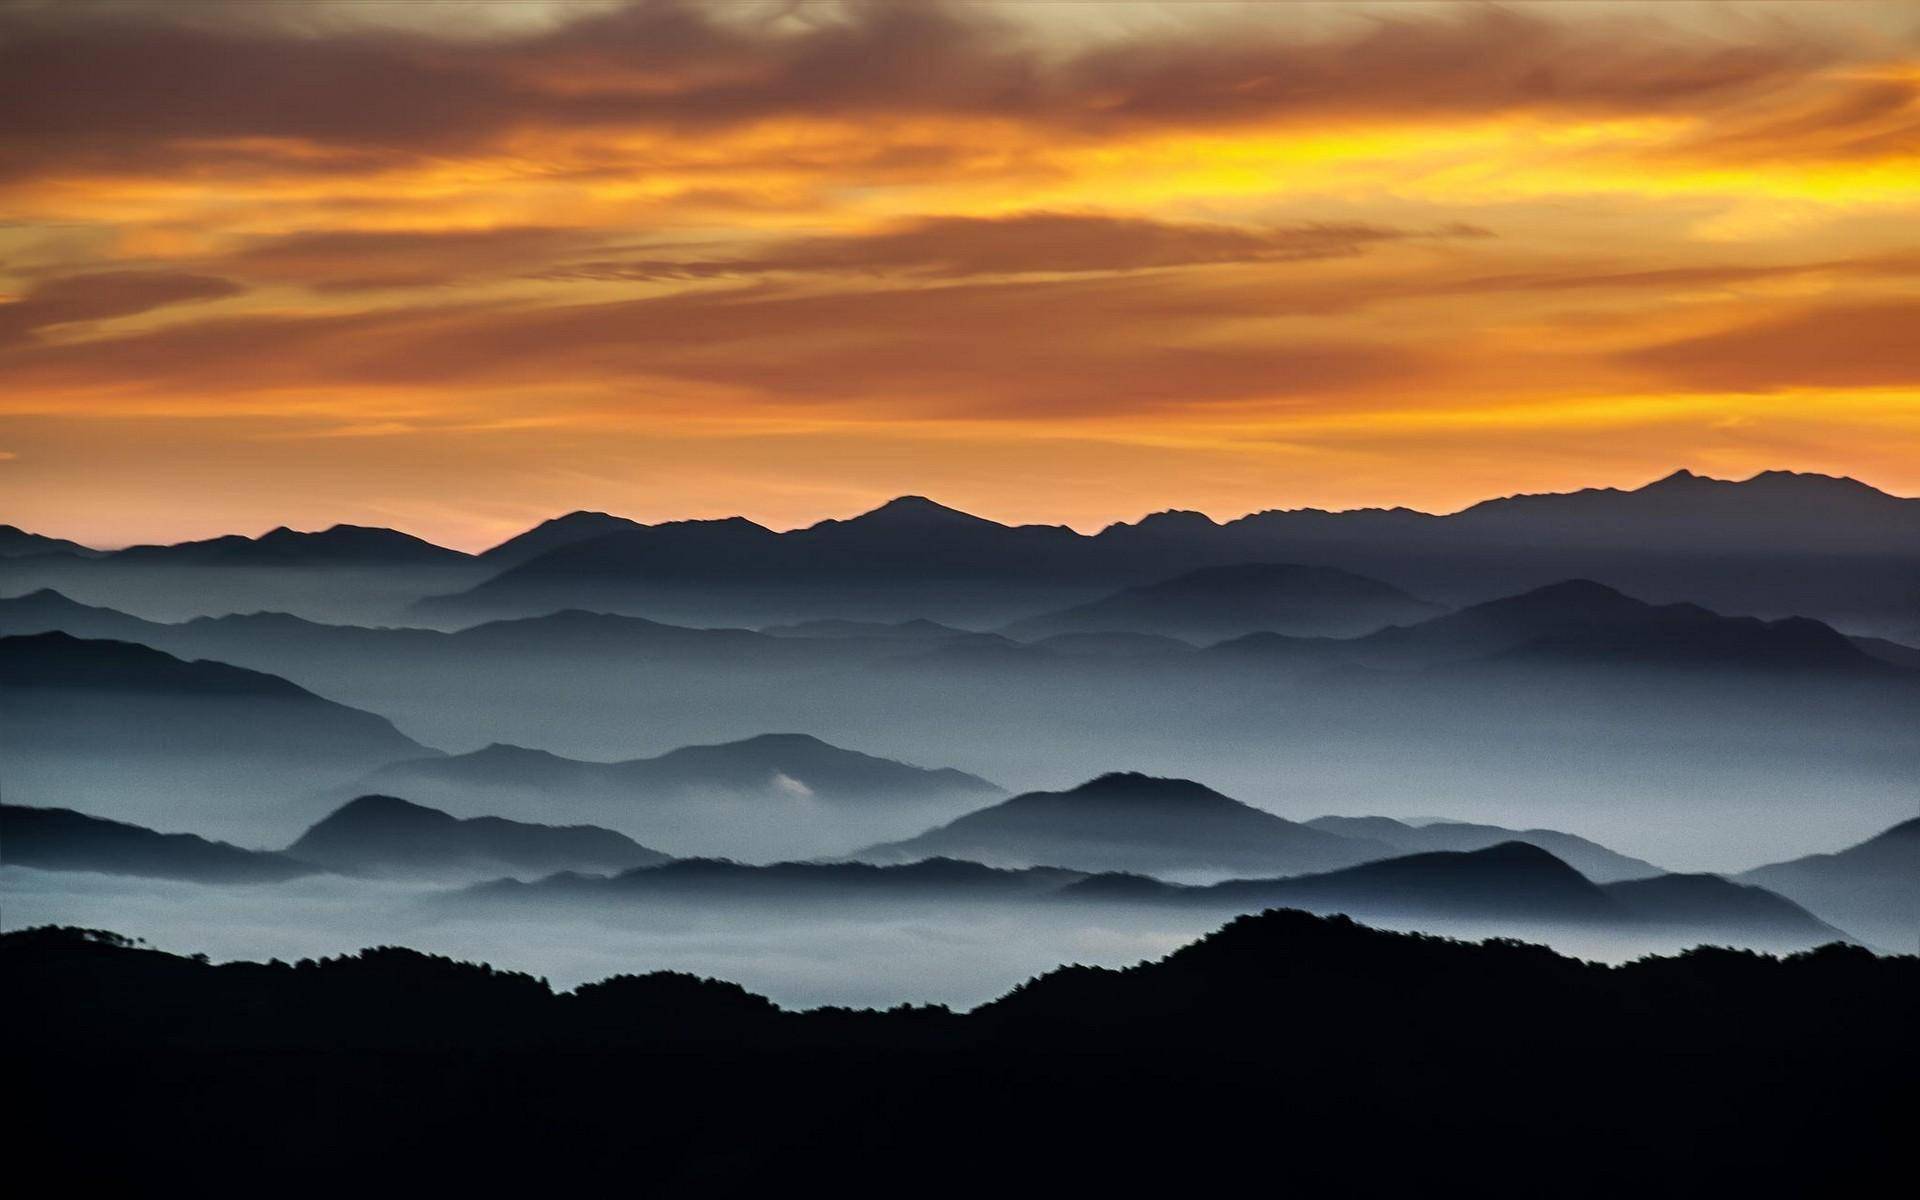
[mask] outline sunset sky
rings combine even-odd
[[[1496,493],[1644,483],[1677,467],[1740,477],[1774,466],[1851,474],[1898,494],[1920,494],[1920,6],[1893,4],[915,4],[181,3],[0,4],[0,522],[104,545],[337,523],[386,524],[469,549],[574,507],[655,520],[740,513],[782,528],[917,492],[994,518],[1098,525],[1173,506],[1229,517],[1259,508],[1399,504],[1444,511]]]

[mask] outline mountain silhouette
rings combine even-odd
[[[73,541],[32,533],[9,524],[0,524],[0,558],[25,558],[42,555],[65,555],[84,558],[99,557],[102,552]]]
[[[501,569],[513,567],[552,550],[615,532],[645,528],[641,523],[600,512],[576,511],[543,522],[480,553],[477,557],[488,565]]]
[[[1409,624],[1435,615],[1442,610],[1385,583],[1337,569],[1281,563],[1252,563],[1203,568],[1164,581],[1124,590],[1093,602],[1015,622],[1002,632],[1025,641],[1066,633],[1151,633],[1195,643],[1209,643],[1262,631],[1301,636],[1352,637],[1392,625]]]
[[[520,972],[387,947],[317,961],[215,964],[140,946],[109,932],[44,927],[0,933],[0,966],[9,982],[10,1082],[38,1100],[15,1119],[14,1168],[119,1188],[205,1166],[204,1129],[222,1130],[221,1167],[253,1179],[285,1169],[286,1148],[323,1127],[329,1150],[301,1169],[303,1183],[332,1189],[368,1181],[487,1189],[560,1178],[595,1189],[632,1179],[636,1158],[662,1187],[761,1191],[790,1185],[820,1148],[856,1139],[860,1170],[880,1178],[911,1178],[937,1164],[943,1185],[1177,1190],[1198,1180],[1246,1180],[1290,1152],[1289,1182],[1317,1194],[1484,1191],[1492,1170],[1532,1188],[1579,1163],[1578,1194],[1627,1194],[1652,1179],[1690,1193],[1868,1192],[1899,1176],[1920,1056],[1909,1033],[1920,962],[1837,945],[1783,959],[1708,948],[1608,967],[1511,940],[1472,944],[1372,929],[1345,919],[1280,910],[1242,918],[1161,958],[1120,970],[1063,965],[968,1013],[908,1004],[887,1011],[785,1010],[736,985],[670,972],[616,977],[563,992]],[[955,1153],[954,1137],[985,1113],[993,1128]],[[1500,1134],[1492,1159],[1460,1149],[1484,1143],[1492,1121]],[[1246,1082],[1284,1080],[1249,1105]],[[182,1071],[191,1071],[192,1104],[181,1103]]]
[[[1083,873],[1044,867],[1009,869],[944,858],[931,858],[903,864],[881,865],[859,862],[781,862],[757,866],[721,859],[679,859],[606,877],[563,873],[532,882],[498,881],[480,884],[442,898],[441,904],[451,911],[465,911],[476,905],[576,904],[584,902],[616,905],[679,903],[700,906],[729,902],[788,909],[799,905],[843,908],[884,904],[879,914],[897,916],[903,906],[934,906],[945,911],[955,904],[976,905],[1044,900],[1063,887],[1085,878]]]
[[[1270,510],[1219,524],[1198,513],[1166,512],[1083,536],[1061,526],[1004,526],[916,497],[904,497],[862,516],[779,533],[743,520],[673,522],[563,545],[469,589],[423,602],[422,613],[471,622],[580,604],[674,621],[765,625],[831,617],[891,622],[918,617],[969,625],[995,624],[1082,604],[1196,570],[1252,563],[1291,563],[1350,572],[1452,606],[1476,603],[1566,578],[1590,577],[1660,602],[1689,600],[1721,611],[1772,617],[1798,613],[1894,640],[1920,636],[1911,612],[1911,548],[1920,538],[1920,501],[1894,497],[1850,479],[1772,471],[1734,483],[1679,472],[1645,487],[1497,498],[1445,517],[1406,510]]]
[[[1734,877],[1739,882],[1757,885],[1790,899],[1820,917],[1862,937],[1881,949],[1910,954],[1920,938],[1920,818],[1913,818],[1853,846],[1834,853],[1813,855],[1759,867]]]
[[[1602,884],[1663,874],[1662,869],[1642,860],[1621,854],[1587,839],[1552,829],[1515,830],[1499,826],[1450,821],[1438,821],[1413,824],[1381,816],[1356,817],[1326,816],[1306,822],[1310,826],[1347,837],[1366,838],[1406,853],[1442,850],[1461,851],[1479,850],[1505,842],[1521,842],[1544,849],[1594,882]]]
[[[1603,885],[1603,891],[1640,919],[1652,925],[1677,927],[1692,939],[1797,948],[1846,939],[1849,935],[1821,920],[1787,898],[1760,886],[1732,882],[1712,873],[1665,874]]]
[[[274,567],[319,566],[365,566],[369,567],[443,565],[465,562],[470,556],[391,529],[340,524],[319,531],[301,532],[282,526],[254,538],[234,535],[168,545],[140,545],[105,554],[103,562],[114,564]]]
[[[1111,773],[1064,792],[1030,792],[980,810],[905,841],[869,846],[848,857],[871,862],[902,862],[931,857],[951,857],[1010,867],[1049,865],[1083,870],[1158,873],[1198,871],[1300,871],[1380,857],[1391,852],[1376,842],[1325,833],[1254,808],[1189,780],[1156,778],[1136,773]]]
[[[276,882],[315,873],[317,867],[286,854],[246,849],[184,833],[162,833],[140,826],[86,815],[72,810],[0,804],[0,864],[26,866],[44,870],[81,871],[185,880],[215,884]]]
[[[287,856],[345,874],[400,876],[448,876],[544,875],[560,871],[616,871],[668,862],[668,857],[613,831],[589,825],[555,826],[523,823],[494,817],[459,819],[441,811],[389,796],[366,795],[349,802],[308,829],[286,851]]]

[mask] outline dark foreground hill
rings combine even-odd
[[[15,1117],[10,1168],[75,1186],[129,1187],[190,1175],[220,1193],[279,1179],[284,1189],[631,1185],[710,1191],[939,1179],[939,1188],[1212,1189],[1278,1176],[1304,1194],[1579,1194],[1844,1192],[1897,1176],[1918,1108],[1910,1084],[1920,1060],[1910,1029],[1920,961],[1836,946],[1784,959],[1709,949],[1608,968],[1516,942],[1457,943],[1276,910],[1241,920],[1158,961],[1123,970],[1062,967],[969,1014],[937,1008],[789,1013],[734,985],[677,974],[622,976],[557,995],[542,980],[390,947],[318,962],[217,965],[140,948],[110,934],[44,928],[0,935],[0,968],[10,982],[6,1049],[13,1086],[36,1099]]]

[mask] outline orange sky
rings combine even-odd
[[[1400,504],[1442,510],[1506,492],[1643,482],[1679,466],[1730,476],[1776,467],[1852,474],[1896,493],[1920,494],[1920,16],[1908,4],[1315,5],[138,4],[0,8],[0,522],[102,545],[351,522],[388,524],[471,549],[572,507],[652,519],[741,513],[784,527],[916,491],[992,517],[1097,525],[1176,505],[1229,516],[1264,507]]]

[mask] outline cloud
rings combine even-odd
[[[1378,243],[1421,237],[1490,237],[1486,230],[1460,224],[1419,232],[1360,223],[1325,223],[1261,229],[1090,214],[1034,212],[990,218],[939,216],[910,218],[871,234],[791,240],[773,245],[759,256],[735,259],[656,259],[590,262],[558,267],[540,274],[547,279],[616,280],[694,279],[782,272],[840,272],[907,275],[938,279],[983,275],[1101,272],[1198,265],[1305,260],[1353,256]]]
[[[1227,339],[1212,327],[1223,315],[1244,316],[1237,296],[1222,310],[1196,294],[1181,310],[1170,305],[1165,283],[1134,276],[1095,276],[1075,279],[818,290],[756,286],[688,291],[640,299],[569,305],[481,304],[400,307],[344,314],[224,316],[69,345],[26,347],[0,356],[0,382],[24,390],[117,386],[192,395],[293,388],[598,388],[622,411],[645,411],[650,393],[706,387],[728,388],[739,404],[853,407],[899,415],[969,415],[1008,418],[1092,415],[1344,393],[1389,380],[1417,380],[1431,368],[1429,355],[1381,339],[1254,332]]]
[[[1694,389],[1716,391],[1768,391],[1793,387],[1872,387],[1920,384],[1920,300],[1902,299],[1809,307],[1713,334],[1668,342],[1624,354],[1621,361]]]
[[[377,231],[323,230],[254,240],[223,258],[219,265],[228,272],[262,282],[296,283],[321,291],[347,291],[444,285],[478,277],[521,271],[592,244],[598,239],[586,231],[538,227],[502,227],[489,229],[441,231]]]
[[[1009,122],[1077,136],[1113,136],[1153,128],[1227,128],[1255,123],[1387,116],[1415,120],[1517,111],[1680,113],[1805,78],[1839,52],[1807,31],[1776,23],[1736,41],[1691,35],[1649,19],[1567,21],[1491,7],[1348,21],[1340,32],[1307,34],[1296,22],[1257,18],[1099,40],[1050,38],[979,8],[922,4],[854,4],[825,17],[801,8],[782,19],[746,21],[718,6],[654,2],[588,13],[559,25],[457,40],[399,28],[277,29],[271,21],[175,20],[163,5],[65,16],[92,6],[37,7],[0,12],[0,103],[10,132],[0,136],[0,173],[17,177],[58,170],[136,174],[194,161],[230,167],[250,157],[281,171],[387,170],[401,162],[477,152],[548,132],[605,136],[638,129],[686,137],[769,121],[940,118]]]
[[[134,315],[170,305],[236,295],[243,289],[227,279],[212,276],[161,271],[115,271],[69,276],[37,284],[18,300],[0,305],[0,345],[27,340],[41,329],[53,326]]]

